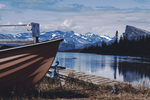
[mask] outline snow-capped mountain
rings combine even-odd
[[[73,31],[62,32],[62,31],[57,30],[55,31],[45,32],[41,32],[40,36],[39,41],[43,41],[50,40],[58,38],[64,38],[64,41],[62,42],[67,43],[73,43],[75,46],[75,48],[79,48],[83,46],[88,44],[90,45],[97,42],[101,41],[110,42],[108,41],[113,41],[116,39],[114,38],[110,38],[110,37],[105,35],[103,36],[96,35],[92,33],[89,32],[84,35],[77,33],[76,33]],[[20,33],[14,36],[14,37],[18,39],[29,39],[33,38],[31,33]]]
[[[115,41],[115,37],[112,37],[113,38],[109,37],[110,36],[104,35],[104,36],[98,36],[98,35],[95,35],[93,34],[93,38],[92,39],[93,39],[93,43],[86,44],[80,47],[82,49],[86,47],[89,47],[89,46],[94,45],[96,46],[98,44],[100,46],[102,45],[102,43],[104,41],[106,44],[110,44],[113,43]],[[94,38],[94,36],[97,37],[97,38]],[[92,40],[89,38],[90,40]],[[97,38],[98,38],[98,39]],[[97,41],[96,41],[97,40]]]
[[[150,32],[147,31],[139,28],[135,28],[137,27],[127,25],[125,31],[125,33],[123,33],[123,37],[128,36],[126,37],[130,40],[134,40],[132,39],[136,40],[140,39],[140,37],[144,35],[145,37],[146,35],[150,36]]]
[[[50,40],[58,38],[64,38],[64,40],[60,45],[60,49],[58,50],[65,50],[66,47],[67,51],[69,49],[81,48],[82,46],[82,48],[86,46],[89,46],[98,42],[99,45],[101,45],[102,41],[106,42],[107,43],[112,42],[116,39],[114,37],[112,38],[108,36],[104,35],[104,36],[95,35],[95,34],[89,32],[84,35],[77,33],[76,33],[73,31],[62,32],[62,31],[57,30],[55,31],[45,32],[41,32],[40,36],[39,41],[43,41]],[[33,39],[32,34],[33,33],[20,33],[18,34],[13,36],[13,38],[18,39]],[[65,48],[62,47],[65,46]]]
[[[32,34],[33,33],[20,33],[18,34],[13,36],[17,39],[33,39]]]
[[[0,39],[15,39],[13,35],[11,34],[0,34]]]

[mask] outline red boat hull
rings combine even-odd
[[[12,90],[21,91],[29,88],[33,86],[43,78],[46,73],[49,69],[52,64],[58,50],[59,44],[59,43],[64,40],[62,39],[63,38],[44,42],[23,46],[7,49],[3,50],[0,50],[0,90]]]

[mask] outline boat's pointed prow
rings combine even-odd
[[[43,78],[43,77],[49,69],[53,62],[55,57],[58,50],[59,44],[62,40],[63,42],[63,38],[59,38],[61,39],[57,39],[43,42],[34,44],[17,47],[1,50],[0,51],[0,90],[11,90],[16,89],[14,90],[19,91],[27,89],[33,86],[34,85]]]

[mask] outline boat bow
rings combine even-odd
[[[49,69],[53,62],[55,57],[58,50],[59,44],[62,40],[63,42],[63,38],[59,38],[61,39],[57,39],[43,42],[34,44],[16,47],[2,50],[0,50],[0,90],[12,90],[21,91],[29,88],[33,86],[43,78],[46,73]]]

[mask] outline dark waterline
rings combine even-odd
[[[145,82],[146,80],[146,86],[150,86],[149,84],[150,78],[150,62],[148,59],[139,57],[132,57],[130,58],[126,56],[122,56],[106,55],[102,55],[83,53],[74,53],[62,52],[58,52],[55,60],[55,62],[57,58],[59,62],[59,66],[63,66],[69,68],[85,72],[100,76],[107,77],[113,79],[122,80],[120,81],[125,81],[137,84],[142,84],[144,80]],[[53,65],[55,64],[54,62]]]

